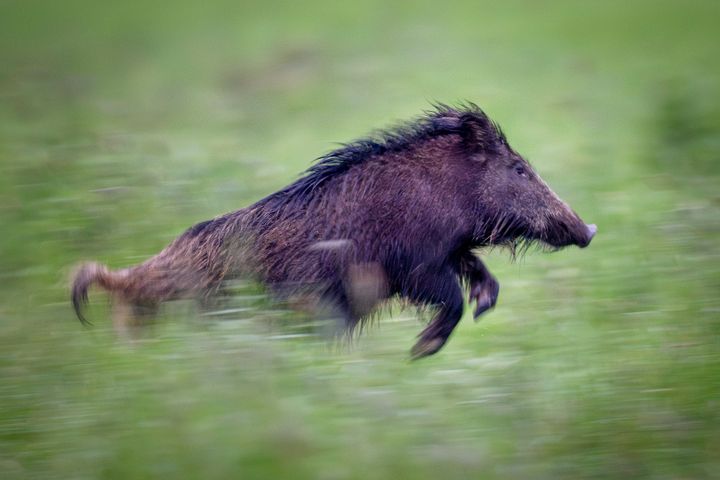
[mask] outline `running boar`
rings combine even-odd
[[[417,305],[434,308],[436,312],[410,352],[414,359],[436,353],[446,342],[464,312],[463,285],[467,286],[476,317],[495,306],[500,286],[473,251],[484,247],[505,246],[515,251],[536,243],[556,248],[572,245],[587,247],[597,230],[586,223],[548,187],[526,160],[513,150],[499,127],[477,106],[469,104],[458,107],[439,105],[416,121],[349,144],[320,158],[300,179],[250,206],[193,226],[157,255],[139,265],[115,271],[93,262],[79,267],[72,288],[72,302],[80,320],[86,322],[80,310],[93,283],[112,293],[115,326],[122,330],[139,324],[164,301],[192,297],[205,301],[221,293],[224,282],[240,275],[253,275],[277,295],[286,296],[301,291],[335,307],[349,333],[384,300],[396,296]]]

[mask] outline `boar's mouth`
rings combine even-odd
[[[477,237],[482,239],[478,244],[486,246],[502,246],[509,247],[513,257],[525,254],[533,245],[545,250],[554,251],[573,245],[583,248],[588,246],[597,232],[597,226],[593,224],[587,225],[578,217],[567,219],[554,219],[546,224],[544,228],[540,229],[529,227],[527,223],[514,216],[501,216],[486,223],[490,227]]]

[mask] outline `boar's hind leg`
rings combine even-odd
[[[113,299],[112,306],[112,313],[113,327],[116,333],[120,338],[133,341],[139,339],[142,328],[152,322],[158,310],[158,304],[135,304],[116,294]]]
[[[499,284],[495,278],[488,270],[481,260],[479,259],[468,250],[460,257],[459,270],[460,276],[468,282],[470,288],[469,303],[476,302],[476,306],[473,316],[475,320],[482,314],[495,306],[499,293]]]
[[[417,342],[411,350],[412,359],[418,359],[435,353],[440,350],[447,340],[462,316],[463,310],[463,300],[462,291],[458,283],[456,273],[449,268],[440,272],[426,273],[420,277],[412,279],[412,286],[408,294],[411,300],[432,306],[439,309],[431,322],[421,333]]]

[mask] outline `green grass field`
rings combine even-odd
[[[720,3],[713,1],[612,1],[602,2],[273,2],[0,2],[0,478],[438,479],[720,478]],[[475,325],[468,314],[445,349],[432,358],[410,363],[408,352],[423,324],[412,310],[394,311],[350,346],[332,346],[300,325],[309,321],[246,296],[238,299],[245,309],[230,320],[200,318],[173,304],[140,343],[130,346],[114,338],[103,293],[92,295],[93,329],[82,329],[69,306],[68,277],[73,264],[91,258],[120,268],[151,256],[191,224],[242,207],[289,183],[316,157],[341,143],[419,113],[433,102],[475,101],[503,126],[511,142],[587,222],[597,223],[600,231],[590,248],[531,254],[514,264],[503,251],[485,257],[502,284],[499,306]]]

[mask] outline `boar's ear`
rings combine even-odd
[[[467,149],[473,153],[483,151],[494,150],[496,143],[496,135],[494,135],[494,128],[490,120],[484,115],[479,115],[475,113],[468,113],[459,117],[460,126],[459,132]]]
[[[438,116],[432,119],[432,125],[436,131],[459,134],[463,141],[463,146],[470,152],[475,153],[479,151],[492,149],[495,145],[494,129],[490,121],[485,115],[474,112],[467,113],[451,112],[450,114]]]

